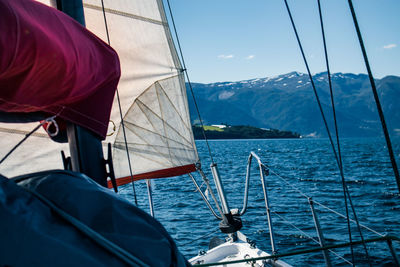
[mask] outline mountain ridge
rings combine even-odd
[[[270,77],[252,79],[233,82],[219,82],[206,84],[200,83],[191,83],[203,120],[206,124],[217,124],[224,123],[232,125],[250,125],[262,128],[271,128],[297,132],[305,136],[311,136],[326,137],[326,132],[311,85],[308,75],[300,72],[291,72],[286,74]],[[380,136],[382,132],[368,77],[366,74],[340,73],[333,73],[332,77],[333,91],[338,120],[339,134],[345,137],[357,137]],[[379,95],[389,129],[392,135],[400,135],[400,110],[397,104],[400,100],[400,77],[390,75],[379,79],[375,79]],[[331,131],[334,131],[333,120],[327,73],[323,72],[314,75],[313,79]],[[193,102],[189,96],[189,104],[192,123],[198,122]]]

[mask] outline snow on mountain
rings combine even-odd
[[[218,124],[222,122],[234,125],[250,125],[260,127],[294,131],[304,134],[316,132],[320,136],[327,136],[319,112],[308,75],[303,73],[292,72],[287,74],[270,77],[252,79],[233,82],[220,82],[209,84],[193,83],[193,89],[203,118],[207,123]],[[364,74],[336,73],[331,75],[340,131],[344,136],[375,136],[381,134],[378,115],[376,113],[376,108],[369,84],[368,76]],[[400,129],[400,113],[398,106],[400,99],[400,77],[389,76],[377,81],[378,89],[388,125],[390,129]],[[327,72],[312,75],[329,122],[332,115]],[[194,122],[197,118],[193,108],[190,113]]]

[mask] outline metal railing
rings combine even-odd
[[[263,163],[258,155],[253,152],[251,152],[248,158],[245,185],[245,189],[243,203],[243,207],[240,213],[241,216],[246,213],[248,202],[248,196],[251,172],[252,158],[256,159],[259,168],[262,187],[267,215],[269,232],[272,251],[273,255],[269,258],[279,258],[284,256],[288,256],[320,251],[322,252],[326,266],[332,266],[332,264],[329,255],[329,251],[347,262],[344,258],[332,251],[330,249],[354,245],[363,243],[362,241],[350,242],[342,244],[332,245],[326,245],[323,233],[314,205],[315,204],[319,205],[326,209],[337,214],[343,215],[329,208],[314,200],[296,188],[276,173],[271,170],[268,166]],[[320,248],[318,249],[301,250],[282,254],[278,254],[275,244],[270,205],[268,198],[267,189],[264,177],[269,175],[270,171],[275,175],[286,182],[291,187],[294,189],[304,197],[307,198],[313,218],[315,229],[319,240],[312,239],[319,244]],[[381,237],[365,240],[369,242],[378,242],[387,241],[388,247],[391,254],[396,265],[399,266],[399,261],[392,245],[392,241],[400,241],[400,239],[396,237],[383,235],[375,231],[364,225],[360,224],[360,226],[380,236]],[[283,219],[280,215],[274,212],[277,215]],[[302,231],[296,227],[297,230]]]
[[[343,243],[332,245],[328,245],[323,247],[311,248],[307,249],[299,250],[267,256],[251,258],[247,258],[242,260],[224,261],[214,263],[202,264],[194,264],[193,266],[199,267],[202,266],[217,266],[233,264],[238,263],[253,262],[263,260],[280,258],[298,255],[306,254],[338,248],[348,247],[351,245],[358,245],[362,244],[362,241],[354,241],[352,242]],[[374,238],[368,239],[364,239],[365,243],[383,242],[387,242],[394,260],[395,265],[399,267],[399,261],[392,246],[392,241],[400,242],[400,238],[393,236],[385,236],[381,237]]]
[[[291,184],[284,178],[272,170],[262,162],[259,156],[255,152],[250,152],[247,163],[246,171],[244,197],[243,198],[243,206],[239,214],[241,216],[245,214],[247,210],[252,163],[254,158],[257,162],[263,194],[267,216],[270,243],[271,243],[272,254],[271,256],[242,260],[221,262],[214,264],[202,264],[194,266],[207,266],[238,263],[240,262],[274,259],[290,256],[316,252],[320,251],[322,253],[326,266],[330,267],[332,265],[329,253],[330,252],[346,262],[352,264],[331,249],[345,247],[362,244],[362,241],[356,241],[332,245],[327,245],[324,236],[314,205],[315,203],[328,211],[345,218],[344,215],[314,200],[310,197]],[[271,173],[286,183],[290,187],[307,199],[310,206],[311,213],[313,217],[314,226],[318,237],[318,240],[309,236],[296,226],[286,220],[277,213],[271,210],[268,195],[265,177],[270,175]],[[276,247],[271,213],[273,213],[281,219],[287,222],[297,230],[304,234],[315,242],[319,244],[319,248],[313,248],[301,250],[297,250],[285,253],[278,253]],[[360,223],[361,227],[379,236],[379,237],[365,240],[366,243],[377,242],[382,242],[386,241],[394,262],[396,266],[400,266],[399,260],[393,247],[392,241],[400,242],[400,238],[384,235]],[[196,187],[214,216],[219,220],[223,219],[223,213],[214,194],[213,193],[208,180],[200,168],[199,171],[210,193],[221,216],[218,216],[214,210],[194,178],[190,175]]]
[[[248,199],[249,186],[250,182],[252,160],[254,157],[257,161],[259,169],[261,182],[263,191],[264,199],[267,215],[268,224],[272,253],[275,254],[277,253],[275,245],[275,241],[273,228],[270,209],[266,185],[265,184],[265,176],[268,176],[269,174],[268,168],[264,165],[258,155],[253,152],[251,152],[248,158],[247,168],[246,172],[245,189],[243,203],[243,207],[239,214],[240,216],[244,215],[247,209]]]

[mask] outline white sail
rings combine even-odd
[[[56,143],[50,139],[44,129],[42,127],[32,135],[5,160],[0,166],[0,174],[10,177],[37,171],[42,171],[52,169],[63,169],[63,165],[60,150],[68,152],[68,144]],[[0,123],[0,143],[1,147],[0,154],[1,159],[32,130],[39,124],[37,123],[18,124],[12,123]]]
[[[121,110],[116,95],[110,118],[109,135],[103,144],[112,143],[113,147],[113,159],[116,177],[126,177],[130,175],[124,132],[121,126],[121,111],[125,126],[126,140],[129,151],[133,174],[138,175],[149,173],[156,177],[158,171],[166,171],[196,163],[198,159],[191,127],[183,72],[172,39],[163,7],[162,1],[152,0],[105,0],[104,4],[107,27],[104,18],[101,0],[84,0],[83,4],[84,8],[86,27],[104,41],[108,42],[106,29],[108,29],[110,44],[118,53],[121,65],[121,77],[118,87]],[[67,151],[67,146],[57,144],[43,137],[45,133],[42,129],[40,134],[29,139],[23,146],[31,148],[43,154],[43,158],[31,158],[29,153],[23,157],[28,159],[24,172],[42,170],[50,168],[62,168],[60,152],[60,147]],[[17,170],[18,160],[25,149],[22,147],[7,160],[7,164],[0,166],[0,172],[10,175],[21,174]],[[2,128],[31,130],[35,125],[12,126],[1,123]],[[10,147],[25,135],[17,134],[10,143]],[[40,0],[45,4],[51,4],[50,0]],[[4,154],[8,150],[3,148]]]
[[[133,1],[115,0],[105,0],[104,5],[110,44],[118,53],[121,64],[121,77],[118,89],[120,99],[122,115],[124,119],[126,139],[128,144],[133,173],[136,175],[183,166],[196,163],[198,159],[191,128],[187,99],[182,68],[175,50],[161,0],[137,0]],[[116,124],[116,130],[105,141],[113,143],[113,157],[116,177],[125,177],[130,175],[126,150],[124,133],[121,126],[120,111],[117,98],[115,99],[111,115],[111,125]],[[84,0],[84,8],[86,27],[106,42],[107,38],[106,26],[103,14],[102,4],[100,0]]]

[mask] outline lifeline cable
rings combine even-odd
[[[300,255],[317,252],[324,250],[327,250],[337,248],[341,248],[351,245],[348,243],[341,243],[334,245],[330,245],[322,247],[308,249],[302,250],[296,250],[285,253],[283,253],[267,256],[249,258],[237,260],[223,260],[219,262],[208,263],[202,264],[193,264],[194,267],[213,266],[223,266],[231,264],[240,263],[248,263],[256,261],[263,260],[271,259],[275,260],[278,258],[288,257],[289,256]],[[366,243],[371,243],[385,241],[395,241],[400,242],[400,238],[393,236],[385,236],[383,237],[373,238],[365,240]],[[392,254],[397,267],[399,264],[395,254]],[[363,243],[360,241],[354,241],[352,245],[357,245]]]
[[[296,226],[288,220],[287,220],[282,216],[278,213],[274,211],[271,212],[273,213],[278,217],[285,223],[291,226],[301,233],[306,237],[314,242],[318,244],[320,244],[319,241],[314,238]],[[333,254],[340,259],[347,263],[351,265],[354,265],[349,261],[347,260],[343,257],[334,251],[330,249],[328,249],[329,252]]]
[[[212,164],[214,164],[214,162],[208,140],[206,136],[204,126],[197,103],[193,90],[191,82],[187,71],[185,62],[178,35],[173,16],[169,0],[167,0],[167,2],[173,27],[178,46],[178,47],[182,61],[183,69],[184,73],[185,72],[188,83],[192,96],[195,106],[197,114],[199,118],[202,130],[202,133],[207,146],[208,151]]]
[[[139,205],[138,204],[135,187],[134,182],[132,169],[130,157],[128,147],[125,128],[120,101],[119,92],[117,87],[116,94],[117,92],[117,97],[119,110],[124,139],[125,147],[127,153],[127,157],[130,174],[131,181],[133,193],[134,193],[134,200],[137,207]],[[107,37],[108,45],[110,45],[110,39],[109,34],[107,21],[105,11],[104,2],[105,1],[101,0],[102,8],[106,32]]]
[[[281,176],[270,168],[268,167],[267,167],[269,171],[281,180],[288,186],[298,193],[302,196],[308,199],[309,198],[311,198],[312,197],[302,192],[299,188],[292,185],[288,180]],[[314,199],[313,198],[313,202],[318,205],[327,210],[345,219],[347,218],[346,216],[328,207]],[[362,224],[360,224],[360,226],[367,230],[380,236],[384,236],[384,234],[378,232]],[[355,223],[356,221],[352,219],[350,219],[351,221]]]
[[[400,194],[400,177],[399,172],[395,158],[393,150],[389,133],[386,124],[382,108],[380,102],[375,83],[369,63],[365,47],[363,41],[361,33],[356,16],[353,5],[351,0],[347,0],[349,5],[355,27],[362,52],[365,64],[368,74],[375,101],[377,106],[378,113],[380,118],[388,150],[391,163],[398,188]]]

